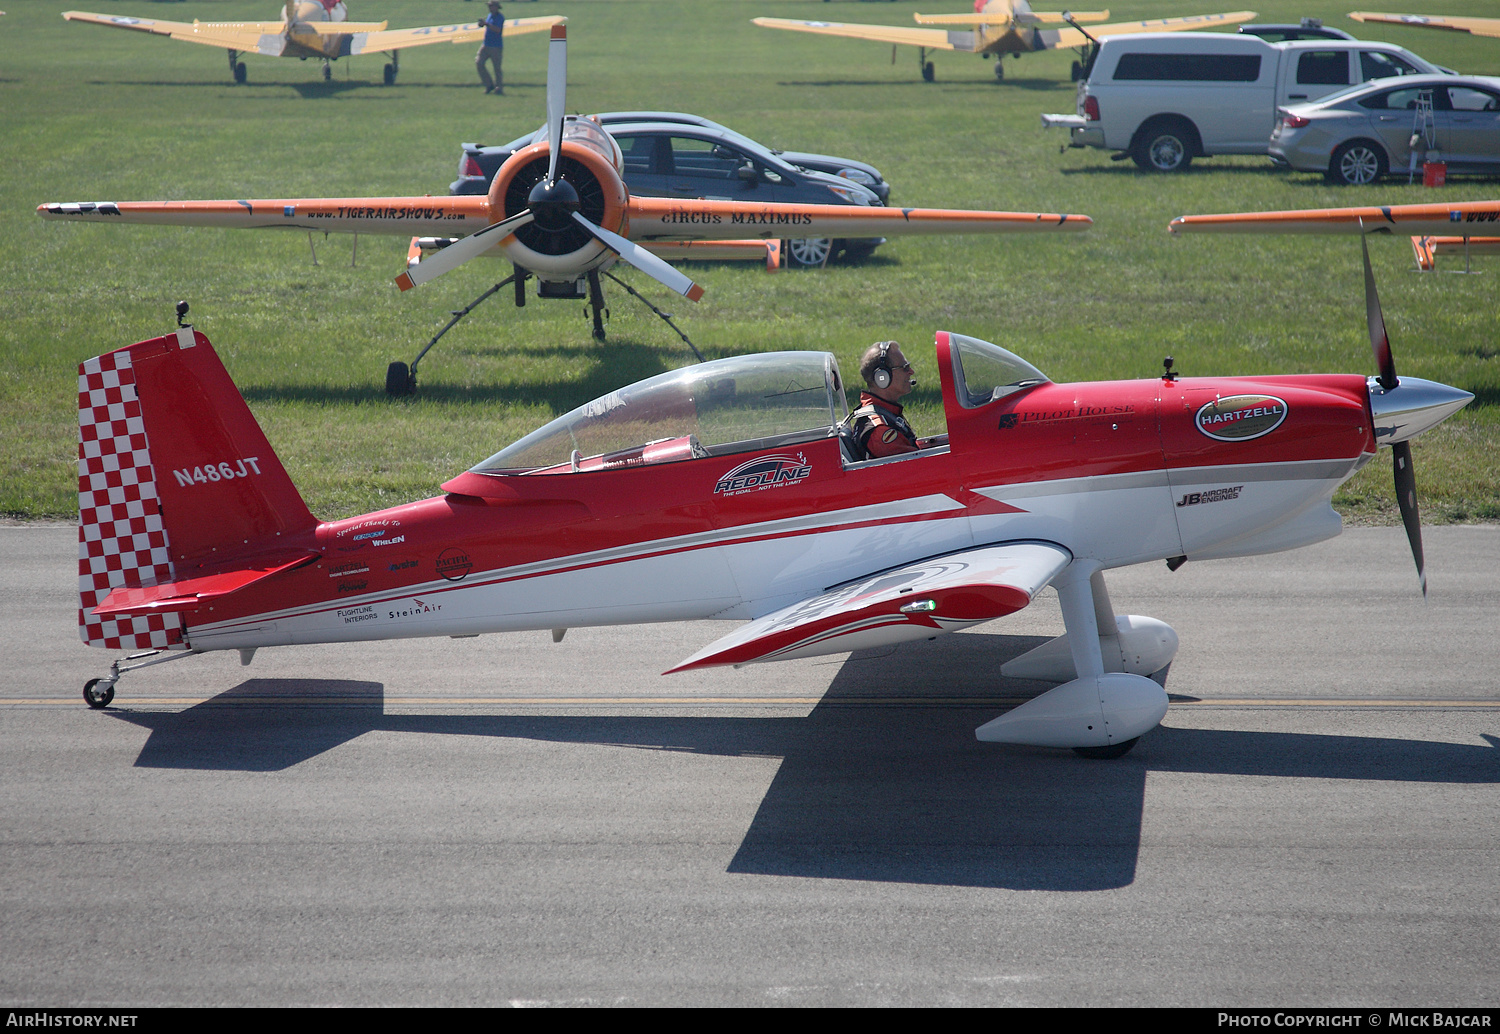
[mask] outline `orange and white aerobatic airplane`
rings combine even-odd
[[[398,50],[437,43],[471,43],[484,36],[476,18],[468,23],[389,30],[386,22],[349,22],[344,0],[287,0],[282,20],[266,22],[182,22],[75,11],[63,12],[64,19],[162,35],[181,41],[226,48],[234,82],[245,83],[246,70],[240,54],[321,59],[324,79],[331,78],[330,62],[338,58],[385,51],[391,59],[384,69],[384,84],[393,85],[399,68]],[[504,31],[505,37],[541,31],[566,21],[561,15],[507,20]]]
[[[1369,12],[1350,12],[1349,18],[1364,23],[1379,23],[1438,29],[1468,33],[1479,36],[1500,38],[1500,18],[1440,16],[1432,15],[1392,14]]]
[[[1207,29],[1250,20],[1257,15],[1250,11],[1097,25],[1093,30],[1083,30],[1080,25],[1106,21],[1110,12],[1033,12],[1026,0],[975,0],[973,14],[914,15],[917,25],[946,28],[916,28],[760,17],[752,22],[763,27],[892,43],[892,64],[895,59],[895,45],[912,45],[919,48],[919,68],[925,81],[934,80],[934,66],[926,59],[928,50],[960,51],[996,56],[995,76],[1004,78],[1003,57],[1051,49],[1090,47],[1101,37],[1126,34]],[[1081,79],[1085,62],[1073,62],[1072,79]]]
[[[1093,224],[1085,215],[730,201],[630,196],[622,177],[623,158],[617,143],[596,121],[565,117],[566,28],[553,26],[548,65],[547,110],[548,139],[518,150],[498,171],[486,196],[44,203],[36,209],[42,218],[107,223],[136,223],[239,228],[281,227],[334,232],[390,234],[409,238],[465,236],[427,258],[411,261],[396,282],[405,291],[495,249],[515,265],[516,304],[524,304],[523,281],[536,276],[542,297],[582,297],[580,285],[587,279],[597,326],[603,303],[597,274],[621,259],[692,301],[702,297],[702,287],[634,241],[702,241],[824,236],[837,238],[970,233],[1081,231]]]

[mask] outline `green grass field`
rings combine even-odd
[[[517,38],[507,46],[505,96],[482,95],[467,44],[404,51],[397,86],[380,86],[383,55],[340,60],[325,84],[316,63],[247,57],[249,83],[234,87],[222,50],[63,21],[61,1],[8,0],[0,28],[0,226],[5,244],[0,302],[0,513],[26,519],[75,514],[76,365],[85,358],[166,331],[180,297],[215,345],[316,514],[331,519],[434,494],[439,483],[548,419],[619,385],[692,361],[672,330],[617,288],[610,293],[609,342],[592,342],[581,302],[533,302],[517,310],[504,292],[458,326],[423,363],[420,395],[394,402],[382,392],[386,363],[411,357],[444,322],[510,268],[482,261],[404,296],[391,283],[403,267],[405,240],[387,237],[349,237],[318,238],[315,266],[306,234],[43,223],[33,212],[41,201],[445,194],[463,141],[504,142],[543,122],[546,34]],[[758,30],[755,15],[911,24],[911,11],[966,10],[969,2],[824,3],[777,0],[548,0],[506,4],[507,16],[568,15],[570,110],[657,109],[696,111],[774,146],[860,157],[882,168],[900,205],[1089,213],[1096,224],[1086,235],[894,239],[864,264],[770,275],[754,265],[697,264],[689,271],[708,291],[695,306],[623,266],[614,271],[673,314],[709,357],[782,348],[833,350],[848,376],[869,341],[898,338],[919,369],[914,423],[930,432],[941,423],[931,335],[942,328],[983,337],[1017,351],[1058,381],[1155,376],[1168,353],[1184,375],[1371,371],[1357,242],[1343,238],[1168,238],[1167,220],[1182,213],[1491,198],[1500,182],[1463,179],[1437,191],[1393,181],[1367,189],[1333,189],[1315,175],[1274,172],[1266,159],[1204,159],[1180,177],[1150,177],[1100,151],[1060,151],[1063,136],[1040,129],[1039,112],[1072,112],[1071,51],[1008,60],[1004,83],[975,55],[937,54],[937,82],[920,81],[915,50],[868,43]],[[1400,372],[1460,385],[1478,396],[1472,407],[1414,445],[1424,518],[1430,522],[1500,520],[1500,347],[1493,329],[1500,261],[1476,259],[1481,275],[1415,274],[1407,240],[1379,238],[1370,247]],[[1317,15],[1360,36],[1389,40],[1463,72],[1500,74],[1500,41],[1432,31],[1359,26],[1325,4],[1257,3],[1263,22]],[[88,0],[96,11],[180,20],[274,19],[277,0]],[[477,19],[483,5],[452,0],[351,0],[351,17],[402,27]],[[1353,521],[1395,521],[1388,450],[1335,499]],[[1112,5],[1116,20],[1229,10],[1192,0]],[[1479,0],[1444,0],[1442,14],[1494,14]]]

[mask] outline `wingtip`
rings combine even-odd
[[[552,26],[550,32],[550,38],[553,40],[566,40],[566,23],[559,23]]]
[[[404,272],[395,278],[395,282],[400,290],[404,292],[415,286],[409,272]]]
[[[700,300],[704,293],[703,288],[694,282],[686,293],[688,299],[696,302]]]

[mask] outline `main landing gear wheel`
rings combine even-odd
[[[86,682],[83,688],[83,697],[90,708],[102,709],[108,706],[114,698],[114,684],[103,679],[95,678]]]
[[[389,86],[395,84],[397,73],[396,67],[390,63],[384,66],[383,79],[384,85]]]
[[[933,63],[929,61],[922,64],[922,76],[925,82],[933,82],[935,77],[935,71]]]
[[[236,84],[242,85],[246,82],[247,78],[246,66],[243,62],[239,62],[233,65],[233,77]]]
[[[833,240],[828,238],[789,239],[787,251],[792,264],[805,267],[822,266],[829,260],[833,247]]]
[[[1075,753],[1081,757],[1089,759],[1109,760],[1121,757],[1130,751],[1138,741],[1139,736],[1119,743],[1095,747],[1078,747],[1072,748]]]
[[[387,372],[385,389],[387,394],[396,397],[412,394],[415,388],[414,379],[406,363],[399,361],[389,364]]]
[[[1082,65],[1077,61],[1073,61],[1071,67],[1071,81],[1076,82],[1080,81],[1083,77],[1083,72]]]

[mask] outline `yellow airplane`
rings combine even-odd
[[[391,59],[384,69],[384,84],[393,85],[399,68],[399,49],[438,43],[472,43],[484,36],[477,18],[467,23],[387,31],[387,22],[349,22],[344,0],[287,0],[281,21],[266,22],[181,22],[74,11],[63,12],[64,19],[161,35],[182,41],[226,48],[234,82],[245,83],[246,69],[240,54],[322,59],[324,80],[331,79],[330,62],[336,58],[386,51]],[[567,20],[563,16],[549,16],[507,20],[504,30],[505,37],[541,31]]]
[[[1500,18],[1437,16],[1428,16],[1405,14],[1391,14],[1368,12],[1351,12],[1348,17],[1359,22],[1382,23],[1439,29],[1469,33],[1479,36],[1500,38]]]
[[[975,0],[973,14],[928,15],[914,14],[917,25],[955,27],[951,28],[909,28],[760,17],[752,22],[763,27],[863,39],[891,43],[893,65],[896,45],[912,45],[919,48],[919,67],[924,81],[934,81],[934,65],[926,59],[928,50],[951,50],[996,56],[995,76],[1004,77],[1003,56],[1060,48],[1080,48],[1082,60],[1072,64],[1072,80],[1082,78],[1100,37],[1149,32],[1197,30],[1247,21],[1256,16],[1250,11],[1097,25],[1092,31],[1081,29],[1083,23],[1105,22],[1110,12],[1034,12],[1026,0]]]

